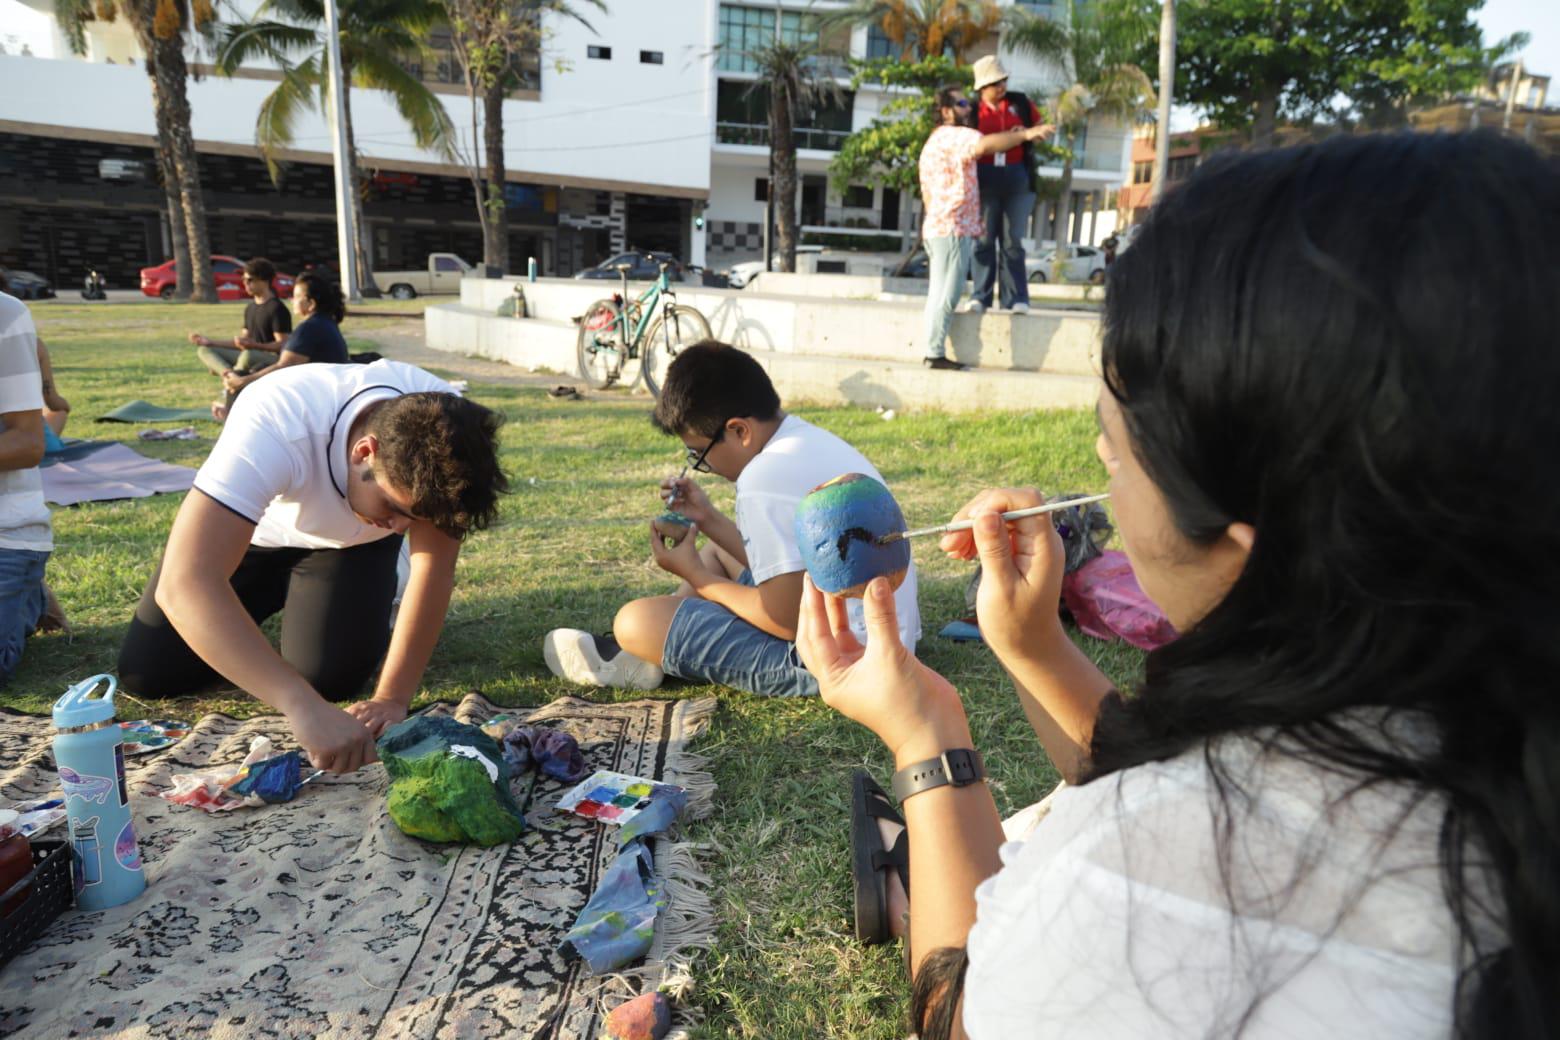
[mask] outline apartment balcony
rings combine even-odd
[[[717,144],[743,145],[767,148],[771,145],[768,124],[717,122],[716,137]],[[838,151],[850,132],[845,131],[798,127],[793,130],[794,145],[799,150]]]

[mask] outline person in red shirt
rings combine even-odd
[[[992,308],[997,282],[1001,283],[1000,298],[1003,306],[1019,314],[1030,309],[1022,239],[1036,200],[1034,188],[1035,163],[1032,143],[1027,143],[978,159],[977,172],[984,232],[975,242],[972,258],[972,298],[967,310],[977,313]],[[974,65],[974,85],[979,95],[978,128],[982,134],[996,134],[1036,126],[1040,121],[1035,105],[1025,95],[1007,90],[1008,73],[994,55],[980,58]]]

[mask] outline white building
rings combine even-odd
[[[743,51],[796,26],[806,10],[829,6],[830,0],[734,3],[705,0],[610,0],[609,15],[587,13],[597,31],[549,15],[531,81],[505,101],[504,121],[514,266],[534,255],[546,273],[568,274],[625,247],[663,249],[714,268],[759,255],[769,153],[762,90]],[[89,264],[108,271],[111,284],[126,286],[135,268],[169,255],[151,149],[154,132],[150,86],[134,36],[123,22],[88,24],[86,55],[72,55],[46,0],[0,0],[0,21],[38,24],[27,55],[0,54],[0,218],[0,264],[35,269],[59,282],[74,282]],[[334,255],[334,212],[329,193],[329,133],[323,117],[313,113],[299,123],[281,186],[266,178],[254,142],[255,113],[281,76],[275,67],[246,68],[230,79],[214,73],[210,48],[190,48],[192,130],[201,159],[215,253],[269,255],[286,269]],[[352,90],[353,123],[367,176],[365,205],[379,266],[409,265],[432,249],[452,249],[477,260],[481,241],[467,168],[418,149],[385,95],[360,88]],[[881,91],[864,88],[839,108],[803,118],[798,131],[799,199],[804,227],[847,229],[861,239],[883,230],[913,242],[916,207],[893,191],[858,184],[839,194],[827,185],[828,161],[848,131],[870,123],[884,98]],[[1091,127],[1075,173],[1075,213],[1124,179],[1129,140],[1123,128]],[[417,72],[441,96],[471,156],[471,113],[448,42],[435,35]],[[1058,89],[1055,73],[1004,52],[1013,83],[1043,103]],[[842,58],[887,52],[878,31],[858,30],[832,40]]]

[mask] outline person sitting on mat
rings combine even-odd
[[[243,282],[253,301],[245,307],[243,329],[229,341],[226,337],[209,337],[200,333],[190,333],[188,341],[197,346],[197,358],[218,378],[230,371],[245,373],[255,372],[272,365],[293,327],[288,307],[275,295],[273,284],[276,274],[274,265],[266,258],[254,258],[244,265]],[[230,341],[231,346],[219,345]]]
[[[954,1037],[1554,1037],[1560,1013],[1555,977],[1560,849],[1560,645],[1560,494],[1553,476],[1560,352],[1546,346],[1560,322],[1560,235],[1533,214],[1560,214],[1560,168],[1519,141],[1487,134],[1338,137],[1318,145],[1221,158],[1202,166],[1154,207],[1133,246],[1115,259],[1106,298],[1097,451],[1108,474],[1117,529],[1136,576],[1182,635],[1148,656],[1140,689],[1124,697],[1067,636],[1057,616],[1063,545],[1045,516],[1003,524],[999,513],[1041,502],[1037,491],[985,491],[958,513],[976,526],[941,539],[951,557],[982,560],[979,622],[1045,752],[1068,783],[1022,826],[1003,827],[957,690],[897,642],[894,604],[881,578],[867,592],[868,644],[859,646],[839,603],[807,586],[797,645],[829,704],[879,735],[899,768],[892,784],[908,825],[913,1031],[926,1040]],[[881,797],[863,784],[855,853],[860,926],[883,924]],[[1402,263],[1379,263],[1379,242],[1391,240]]]
[[[220,421],[224,419],[238,393],[258,379],[293,366],[315,362],[345,365],[350,360],[347,344],[338,327],[345,318],[345,302],[338,286],[319,275],[304,273],[294,283],[292,305],[299,322],[283,344],[276,362],[246,374],[234,369],[221,373],[226,395],[222,401],[214,404],[213,415]]]
[[[498,414],[454,394],[443,380],[410,365],[384,360],[368,365],[309,365],[278,372],[243,394],[175,519],[162,560],[141,598],[119,654],[120,684],[139,696],[182,696],[225,679],[286,715],[296,738],[318,768],[346,773],[375,760],[373,741],[384,728],[405,718],[445,619],[461,540],[496,519],[497,499],[509,486],[497,458]],[[389,624],[403,534],[410,542],[410,575],[392,634]],[[258,624],[282,611],[281,652],[270,647]],[[357,696],[383,658],[374,697],[341,710],[332,703]]]
[[[736,484],[735,520],[721,514],[696,482],[683,476],[662,481],[659,500],[693,521],[693,529],[671,548],[652,527],[649,540],[657,565],[683,581],[674,594],[632,600],[618,610],[610,635],[600,636],[578,629],[555,629],[544,638],[544,658],[552,673],[584,685],[653,689],[668,674],[690,680],[720,683],[761,695],[814,695],[818,687],[797,658],[794,643],[803,563],[793,530],[797,505],[814,487],[851,471],[882,480],[872,463],[842,439],[784,411],[767,373],[749,353],[720,343],[705,342],[682,351],[670,365],[652,420],[659,429],[682,439],[691,470],[716,474]],[[912,647],[921,634],[914,564],[896,594],[901,624],[899,638]],[[708,538],[702,550],[695,547],[697,531]]]

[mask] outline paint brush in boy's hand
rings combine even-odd
[[[1040,506],[1006,512],[1001,515],[1002,520],[1007,521],[1054,512],[1076,505],[1083,505],[1104,500],[1110,497],[1107,493],[1046,503]],[[973,520],[968,519],[943,525],[901,532],[894,532],[881,536],[876,540],[880,544],[888,544],[901,540],[931,534],[968,530],[973,527]]]
[[[668,509],[672,508],[674,502],[678,496],[678,490],[674,481],[674,486],[668,495],[665,501]],[[685,478],[688,472],[689,467],[685,464],[679,476],[676,480],[679,482]]]

